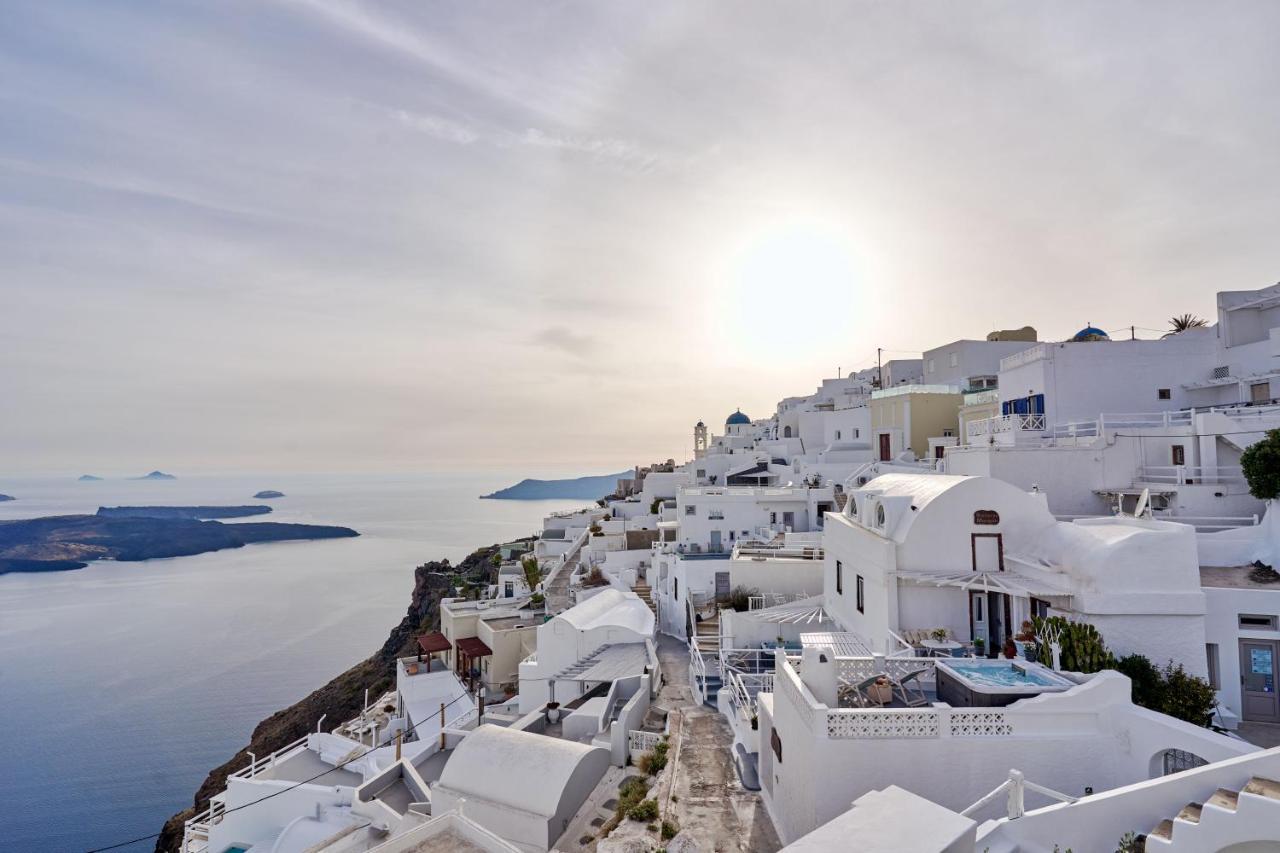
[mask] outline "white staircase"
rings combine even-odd
[[[1146,835],[1143,849],[1149,853],[1216,853],[1235,844],[1263,841],[1280,842],[1280,781],[1254,776],[1238,791],[1220,788],[1202,803],[1188,803],[1172,818],[1163,820]]]

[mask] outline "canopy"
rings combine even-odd
[[[799,601],[756,610],[742,611],[735,614],[735,618],[740,617],[777,624],[811,624],[833,621],[824,609],[821,595]]]
[[[965,590],[1002,593],[1022,597],[1045,597],[1070,595],[1069,591],[1044,578],[1028,576],[1017,571],[994,571],[931,572],[915,571],[897,571],[897,578],[923,585],[932,584],[939,587],[953,587]]]
[[[441,632],[435,632],[418,637],[418,645],[422,653],[426,654],[447,651],[452,647],[450,642]]]
[[[488,656],[492,655],[492,650],[482,641],[477,637],[459,638],[456,644],[459,651],[468,657],[473,658]]]
[[[869,657],[873,655],[873,651],[862,637],[852,632],[817,632],[813,633],[801,633],[799,637],[802,647],[830,647],[837,658],[846,657]]]
[[[643,673],[649,661],[645,642],[606,645],[554,676],[555,681],[607,682]]]

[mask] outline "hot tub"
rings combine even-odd
[[[1042,665],[1021,660],[979,659],[938,660],[936,664],[936,687],[938,699],[955,707],[1002,707],[1022,699],[1049,692],[1061,692],[1076,686],[1073,682]]]

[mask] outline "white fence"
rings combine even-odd
[[[1245,481],[1241,466],[1180,466],[1142,466],[1138,468],[1135,482],[1140,483],[1183,485],[1205,484],[1244,485]]]
[[[939,708],[902,709],[829,709],[826,716],[827,737],[835,739],[928,739],[946,737],[979,738],[1008,737],[1014,734],[1012,721],[1002,709]]]
[[[664,736],[662,733],[648,732],[640,730],[629,730],[628,735],[628,751],[632,754],[643,752],[652,752],[661,741]]]

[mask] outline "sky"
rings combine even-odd
[[[689,457],[695,420],[716,425],[737,408],[761,418],[784,396],[812,393],[821,378],[873,364],[877,346],[900,355],[1029,323],[1046,339],[1062,339],[1088,323],[1154,337],[1176,313],[1214,317],[1215,291],[1259,289],[1280,280],[1280,4],[1127,2],[464,2],[285,0],[127,2],[12,0],[0,23],[0,473],[517,470],[535,474],[605,473],[657,459]]]

